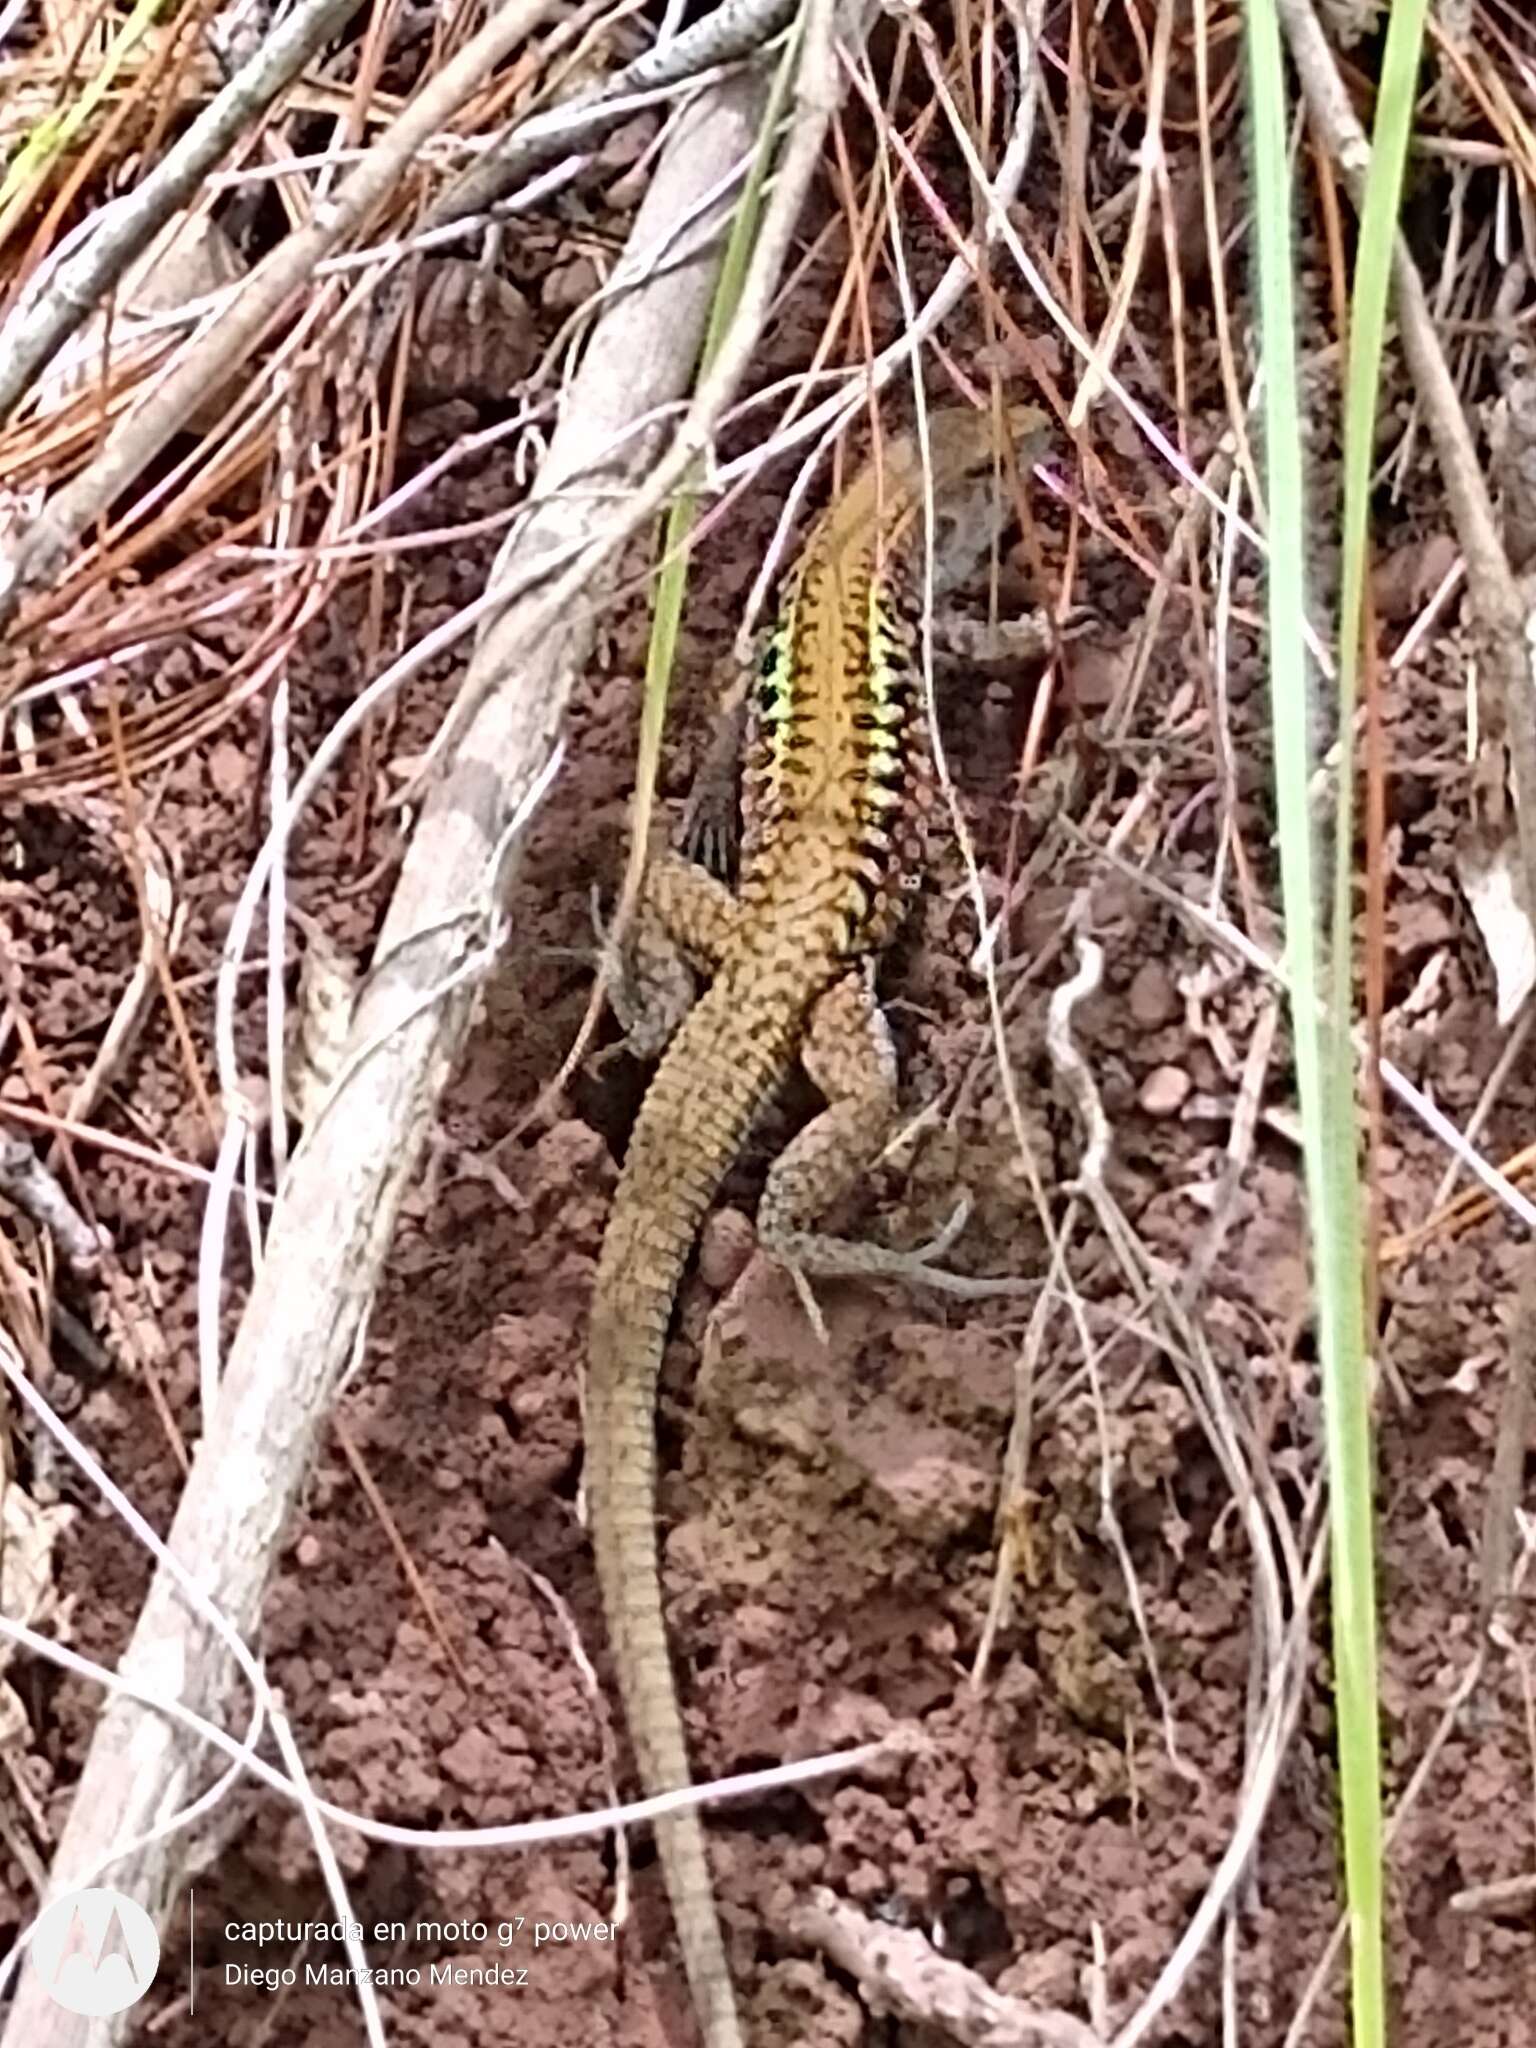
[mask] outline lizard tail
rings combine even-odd
[[[647,1446],[644,1468],[635,1470],[618,1450],[614,1462],[624,1473],[624,1485],[614,1487],[605,1514],[595,1508],[601,1490],[595,1472],[588,1481],[593,1540],[602,1581],[623,1575],[622,1618],[611,1608],[609,1628],[627,1719],[643,1785],[648,1794],[690,1783],[686,1746],[671,1670],[662,1609],[652,1506],[654,1462]],[[652,1823],[692,1999],[707,2048],[742,2048],[742,2037],[698,1811],[691,1809]],[[608,1405],[607,1426],[621,1430],[634,1448],[654,1434],[648,1405],[643,1422],[635,1412],[638,1404],[622,1398]],[[644,1505],[634,1504],[633,1482],[643,1486]],[[593,1346],[593,1379],[599,1356]]]
[[[630,1142],[605,1237],[593,1300],[586,1402],[588,1519],[617,1677],[642,1784],[647,1794],[676,1789],[691,1782],[687,1752],[665,1635],[656,1538],[655,1398],[664,1344],[678,1280],[708,1206],[786,1058],[773,1029],[754,1037],[741,1029],[740,1011],[721,1032],[727,993],[717,985],[687,1018],[651,1084]],[[708,2048],[742,2048],[742,2037],[697,1810],[656,1820],[655,1835],[691,1993]]]

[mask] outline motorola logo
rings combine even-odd
[[[120,2012],[138,2000],[153,1983],[159,1961],[159,1939],[152,1920],[138,1903],[110,1887],[93,1887],[64,1894],[48,1905],[37,1920],[29,1947],[32,1969],[56,2004],[75,2014],[102,2018]]]

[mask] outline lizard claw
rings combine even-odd
[[[713,792],[697,792],[690,803],[681,834],[681,849],[686,857],[716,876],[726,880],[735,873],[739,854],[740,830],[733,799],[719,805],[712,800]]]
[[[962,1298],[980,1299],[995,1295],[1033,1291],[1039,1283],[1010,1276],[974,1276],[952,1272],[939,1264],[960,1236],[973,1209],[969,1192],[962,1191],[947,1222],[933,1238],[910,1251],[883,1255],[890,1263],[879,1268],[918,1286],[925,1286]]]
[[[829,1335],[826,1322],[807,1275],[799,1265],[789,1262],[786,1268],[811,1328],[819,1343],[825,1348],[829,1345]]]
[[[970,1216],[972,1204],[969,1192],[962,1191],[948,1220],[933,1238],[902,1256],[911,1260],[915,1267],[927,1266],[940,1259],[950,1250],[962,1232]]]
[[[737,874],[742,838],[743,820],[738,794],[738,775],[746,726],[744,689],[722,711],[719,724],[698,771],[685,808],[679,844],[686,857],[726,882]]]
[[[926,1243],[908,1252],[814,1233],[789,1232],[778,1238],[762,1240],[764,1249],[788,1271],[817,1335],[826,1342],[825,1324],[809,1288],[807,1275],[899,1280],[963,1298],[982,1299],[1002,1294],[1034,1292],[1039,1282],[1010,1276],[986,1277],[955,1273],[937,1263],[950,1249],[970,1218],[970,1196],[962,1194],[944,1227]]]

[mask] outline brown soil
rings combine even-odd
[[[921,2038],[865,2008],[794,1932],[797,1899],[821,1883],[880,1918],[921,1928],[1004,1991],[1116,2023],[1146,1994],[1224,1852],[1243,1778],[1254,1603],[1252,1564],[1217,1459],[1096,1228],[1077,1221],[1071,1264],[1099,1356],[1102,1427],[1072,1316],[1053,1315],[1037,1370],[1021,1579],[980,1687],[971,1678],[992,1591],[999,1479],[1031,1297],[958,1310],[924,1294],[827,1284],[820,1346],[786,1281],[754,1256],[749,1218],[766,1162],[808,1104],[794,1095],[734,1173],[681,1296],[660,1405],[665,1594],[697,1772],[725,1775],[915,1726],[924,1746],[859,1774],[717,1811],[708,1831],[738,1984],[767,2041],[845,2048]],[[450,1665],[336,1442],[324,1446],[267,1605],[263,1648],[319,1790],[381,1819],[447,1830],[553,1816],[632,1790],[579,1504],[581,1346],[595,1254],[644,1073],[617,1053],[527,1121],[577,1028],[589,989],[591,887],[611,890],[621,861],[645,617],[627,602],[582,696],[512,923],[516,935],[397,1236],[361,1375],[337,1411],[432,1596],[460,1668]],[[1154,897],[1065,839],[1006,923],[1007,1053],[1058,1226],[1083,1135],[1050,1070],[1044,1008],[1071,968],[1062,915],[1085,889],[1106,972],[1074,1026],[1114,1130],[1108,1190],[1175,1284],[1211,1214],[1239,1073],[1264,993]],[[407,1929],[368,1948],[424,1978],[382,1993],[394,2042],[446,2048],[687,2043],[695,2038],[649,1838],[634,1835],[630,1915],[616,1935],[612,1840],[507,1855],[409,1855],[335,1838],[360,1920]],[[1401,1795],[1475,1649],[1478,1553],[1519,1247],[1496,1222],[1387,1271],[1382,1306],[1379,1526],[1387,1794]],[[1106,749],[1095,722],[1126,670],[1146,587],[1106,544],[1089,542],[1077,595],[1099,613],[1072,660],[1076,708],[1055,741],[1077,778],[1017,804],[1011,776],[1035,675],[947,684],[946,729],[994,908],[1064,802],[1100,842],[1161,755],[1160,793],[1127,853],[1203,899],[1223,817],[1188,615],[1171,606],[1129,741]],[[1390,1948],[1399,2043],[1536,2043],[1534,1900],[1463,1913],[1454,1895],[1533,1868],[1530,1667],[1515,1635],[1460,1718],[1391,1857]],[[957,853],[939,848],[931,887],[886,969],[909,1105],[961,1106],[879,1174],[850,1221],[901,1244],[935,1229],[962,1184],[976,1205],[958,1257],[974,1271],[1041,1275],[1048,1259],[999,1080]],[[1486,965],[1450,872],[1463,682],[1451,645],[1387,687],[1394,754],[1389,1004],[1440,959],[1432,1007],[1394,1032],[1396,1060],[1464,1122],[1501,1050]],[[352,1993],[304,1979],[339,1947],[241,1939],[237,1922],[330,1918],[304,1827],[273,1799],[249,1795],[196,1884],[197,2017],[185,2014],[186,1912],[173,1918],[151,2032],[164,2048],[338,2048],[362,2038]],[[1262,1125],[1202,1307],[1215,1364],[1297,1520],[1322,1458],[1297,1153]],[[5,1082],[14,1100],[67,1092],[136,957],[137,906],[106,842],[62,811],[29,812],[4,830],[0,893],[39,1066]],[[1278,2048],[1336,1916],[1335,1764],[1322,1623],[1306,1700],[1234,1929],[1237,2039]],[[194,1044],[208,1047],[209,974],[251,848],[260,729],[253,719],[174,767],[158,794],[156,829],[180,856],[191,917],[176,965]],[[194,1428],[197,1192],[170,1174],[81,1150],[88,1196],[137,1292],[176,1416]],[[444,663],[366,766],[354,755],[297,856],[296,897],[348,953],[366,956],[398,850],[379,765],[425,746],[457,674]],[[774,511],[768,490],[704,547],[690,609],[665,794],[679,798],[700,752],[733,623]],[[162,1528],[180,1479],[141,1377],[120,1350],[106,1378],[59,1350],[53,1392],[82,1436]],[[72,1643],[110,1663],[147,1582],[140,1554],[88,1503],[58,1557]],[[214,1149],[162,1010],[95,1120],[206,1164]],[[33,1732],[17,1767],[56,1828],[100,1702],[84,1684],[29,1664],[20,1683]],[[1257,635],[1240,621],[1228,650],[1240,826],[1263,900],[1274,902]],[[293,677],[300,733],[312,741],[365,680],[366,578],[306,638]],[[494,540],[394,563],[389,601],[419,635],[479,591]],[[1387,1229],[1425,1215],[1444,1164],[1435,1143],[1393,1110],[1380,1160]],[[424,528],[483,517],[510,494],[509,469],[487,456],[438,484],[413,514]],[[1212,1949],[1153,2040],[1204,2045],[1221,2038],[1222,1972]],[[1150,523],[1168,519],[1166,479],[1128,430],[1106,424],[1100,450]],[[1491,1157],[1516,1149],[1536,1112],[1527,1063],[1504,1088],[1482,1142]],[[409,462],[422,463],[482,416],[459,400],[411,416]],[[1313,2048],[1343,2037],[1337,1972],[1303,2038]],[[1417,551],[1445,528],[1427,484],[1399,546]],[[525,1972],[516,1983],[426,1982],[443,1963]],[[34,1902],[16,1859],[5,1867],[10,1922]],[[273,1994],[233,1975],[288,1966],[299,1981]],[[1109,1537],[1100,1493],[1107,1455],[1124,1558]],[[1265,1103],[1292,1105],[1282,1042]],[[782,365],[806,354],[794,321],[774,336]],[[435,1935],[421,1923],[486,1922],[487,1934]],[[573,1628],[604,1686],[595,1698],[573,1649]],[[581,1938],[535,1938],[553,1922],[586,1924]]]

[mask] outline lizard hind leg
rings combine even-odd
[[[770,1172],[757,1217],[760,1243],[792,1274],[813,1325],[824,1338],[825,1330],[807,1284],[810,1277],[859,1276],[896,1279],[973,1299],[1034,1288],[1035,1283],[1004,1277],[991,1280],[953,1273],[937,1264],[962,1230],[970,1209],[964,1194],[943,1229],[930,1242],[906,1252],[822,1233],[815,1227],[820,1217],[854,1187],[880,1155],[897,1113],[897,1063],[889,1028],[874,993],[872,969],[864,968],[844,976],[821,997],[810,1017],[800,1057],[807,1073],[829,1105],[785,1149]]]

